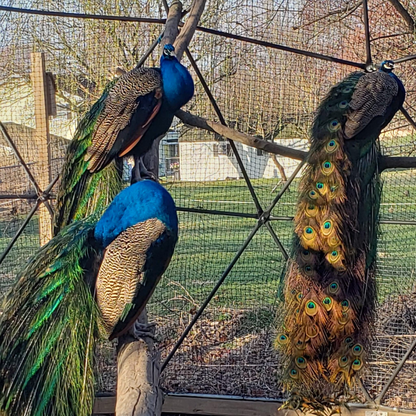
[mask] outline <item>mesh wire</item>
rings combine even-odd
[[[0,44],[3,58],[0,64],[0,117],[42,190],[59,173],[68,141],[72,137],[78,119],[97,98],[117,66],[130,70],[162,30],[160,25],[112,21],[84,20],[0,12]],[[256,207],[230,144],[222,136],[176,124],[161,146],[161,179],[180,208],[214,213],[180,212],[180,238],[172,263],[148,305],[150,319],[157,323],[160,349],[165,357],[255,225]],[[275,317],[279,312],[278,289],[285,262],[269,231],[263,227],[257,233],[164,373],[163,385],[167,391],[240,395],[252,397],[283,397],[279,382],[281,369],[272,344],[275,336]],[[190,48],[229,126],[246,133],[305,151],[308,147],[308,133],[316,107],[331,85],[343,78],[353,67],[204,33],[197,31]],[[415,337],[415,277],[416,227],[395,222],[416,220],[416,178],[414,169],[389,171],[382,174],[384,180],[378,260],[379,303],[373,352],[363,383],[373,397],[380,392]],[[364,31],[361,3],[339,0],[226,1],[209,0],[200,23],[203,26],[356,62],[365,62]],[[375,61],[414,54],[413,33],[389,0],[369,0],[372,55]],[[235,143],[262,208],[268,207],[299,162],[278,157]],[[107,15],[164,17],[163,8],[155,1],[22,1],[2,4],[48,10]],[[36,100],[31,81],[31,52],[45,52],[46,71],[53,73],[57,89],[55,115],[49,119],[50,140],[40,137],[36,129],[34,104]],[[0,267],[0,288],[2,297],[20,267],[47,237],[48,212],[44,209],[34,215]],[[36,190],[9,146],[0,136],[0,195],[33,195]],[[393,156],[414,156],[416,145],[414,131],[399,113],[385,131],[380,140],[383,154]],[[0,199],[0,250],[5,248],[35,203],[33,199],[4,199]],[[386,394],[383,404],[415,409],[414,355],[410,357]],[[287,218],[294,215],[297,195],[295,181],[273,209],[272,215],[280,218],[270,224],[286,250],[290,249],[293,225]],[[115,344],[100,343],[97,370],[97,390],[115,391]],[[186,109],[205,118],[218,120],[200,84],[196,81],[196,94]],[[414,65],[410,62],[397,65],[396,74],[402,78],[407,90],[407,109],[414,118],[416,113],[412,106],[415,80]],[[150,66],[158,65],[158,54],[156,50],[146,63]],[[414,5],[408,1],[408,11],[414,17]]]

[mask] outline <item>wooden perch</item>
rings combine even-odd
[[[182,4],[179,0],[175,0],[170,7],[167,19],[163,36],[161,43],[161,50],[163,50],[164,45],[169,44],[174,44],[175,40],[177,37],[179,32],[178,27],[181,18],[182,10]]]
[[[120,338],[118,348],[118,356],[117,363],[118,369],[116,415],[119,416],[156,416],[161,414],[162,403],[163,399],[161,390],[159,386],[160,362],[160,354],[154,344],[154,326],[148,325],[146,309],[140,316],[137,322],[148,329],[147,336],[145,332],[140,341],[130,335],[125,335]]]
[[[194,0],[191,7],[189,15],[174,45],[175,49],[176,56],[179,61],[181,60],[183,54],[188,47],[191,40],[193,36],[204,9],[206,1],[204,0]]]
[[[295,149],[280,145],[273,142],[266,141],[250,135],[222,125],[221,124],[192,114],[179,109],[175,115],[187,125],[203,129],[220,135],[224,137],[255,148],[260,149],[266,152],[298,160],[302,160],[307,157],[308,152]],[[380,172],[386,169],[397,169],[416,168],[416,157],[398,157],[380,156],[379,165]]]
[[[190,126],[196,127],[216,133],[224,137],[252,147],[260,149],[273,154],[277,154],[283,156],[298,160],[304,160],[307,156],[308,152],[303,151],[276,144],[276,143],[266,141],[250,135],[233,129],[216,122],[209,120],[203,118],[182,110],[178,110],[175,115],[185,123]]]

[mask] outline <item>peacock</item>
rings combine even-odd
[[[101,212],[122,189],[122,180],[121,157],[129,155],[139,157],[148,151],[153,141],[167,132],[172,122],[175,112],[192,98],[194,91],[194,85],[192,77],[188,71],[177,59],[172,44],[165,44],[160,61],[160,68],[149,68],[137,67],[109,83],[102,95],[82,119],[68,148],[61,176],[61,181],[57,196],[54,223],[54,236],[73,220],[81,219],[97,210]],[[136,172],[134,181],[138,180]]]
[[[403,104],[405,92],[402,82],[392,72],[394,65],[392,61],[384,61],[379,71],[367,73],[353,72],[331,89],[319,107],[311,130],[311,147],[306,167],[301,178],[295,223],[295,235],[290,258],[284,278],[284,306],[281,318],[281,328],[275,342],[282,355],[285,370],[283,384],[290,394],[287,406],[307,410],[321,411],[346,394],[356,375],[362,369],[369,351],[376,298],[375,265],[377,238],[377,226],[381,189],[378,165],[379,151],[378,136]]]
[[[99,219],[97,213],[73,223],[66,227],[36,253],[19,274],[17,283],[6,298],[0,322],[0,410],[7,416],[91,416],[94,396],[93,363],[94,341],[100,337],[115,338],[127,332],[142,311],[171,259],[178,236],[178,222],[175,205],[169,193],[159,183],[149,180],[143,180],[132,185],[118,194]]]

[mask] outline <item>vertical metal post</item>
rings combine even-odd
[[[45,189],[51,181],[50,163],[51,159],[50,148],[49,121],[48,106],[48,92],[45,65],[45,58],[43,53],[31,53],[32,69],[32,82],[34,95],[36,128],[34,138],[36,146],[38,165],[36,170],[38,183],[41,189]],[[39,208],[39,231],[40,245],[43,245],[52,238],[52,218],[46,207],[42,204]]]
[[[365,36],[366,56],[366,64],[367,66],[371,64],[372,62],[371,52],[370,37],[369,22],[368,9],[368,5],[367,0],[363,0],[363,14],[364,24]]]

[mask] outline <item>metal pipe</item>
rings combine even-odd
[[[196,30],[206,33],[237,40],[270,48],[328,61],[363,69],[367,66],[365,64],[346,60],[330,56],[277,44],[263,41],[243,36],[236,35],[218,30],[197,26]],[[0,10],[12,12],[15,12],[38,15],[87,19],[110,20],[132,22],[152,23],[159,24],[165,24],[166,19],[143,18],[119,16],[108,16],[88,14],[70,13],[48,11],[18,8],[4,6],[0,6]]]
[[[177,212],[178,211],[196,213],[203,214],[220,215],[238,217],[247,218],[258,219],[260,215],[256,214],[249,214],[237,212],[224,211],[218,210],[213,210],[194,208],[180,207],[176,207]]]
[[[289,256],[283,245],[273,229],[268,220],[265,224],[266,227],[270,233],[272,237],[272,238],[278,247],[282,254],[286,262],[289,258]]]
[[[289,187],[303,166],[306,161],[307,160],[302,160],[298,165],[292,174],[285,183],[284,185],[272,202],[270,206],[265,210],[263,215],[268,217],[267,218],[269,219],[271,211]]]
[[[409,347],[405,355],[404,355],[399,363],[391,375],[389,379],[378,396],[377,397],[374,402],[379,405],[383,399],[391,385],[394,381],[397,375],[400,371],[406,362],[409,357],[412,353],[416,346],[416,339],[414,339],[412,343]]]
[[[161,367],[161,373],[164,370],[174,355],[205,309],[220,287],[236,263],[251,241],[254,236],[260,228],[262,226],[262,222],[259,220],[248,236],[245,241],[236,254],[206,299],[184,331],[179,339],[176,343],[163,363]]]
[[[402,107],[401,106],[400,110],[403,114],[407,120],[412,126],[415,130],[416,128],[416,124],[415,122],[407,111]]]
[[[364,23],[365,37],[366,57],[366,65],[371,65],[372,63],[371,51],[370,38],[369,22],[368,11],[368,4],[367,0],[362,0],[363,8],[363,15]]]
[[[12,248],[19,237],[24,230],[27,225],[40,205],[41,201],[38,199],[36,203],[29,213],[26,219],[21,226],[7,246],[3,252],[0,257],[0,265],[1,265],[3,261]]]
[[[185,52],[203,87],[222,125],[227,126],[226,122],[217,103],[208,86],[205,80],[188,48],[186,48]],[[264,212],[262,208],[252,185],[238,151],[235,144],[231,139],[227,139],[230,144],[247,185],[259,215]]]
[[[21,163],[27,174],[31,183],[33,184],[37,193],[38,197],[42,197],[43,193],[34,177],[25,162],[18,149],[11,138],[2,122],[0,120],[0,129],[6,141],[10,146],[13,150],[20,163]],[[48,201],[45,198],[43,201],[48,210],[52,218],[53,216],[53,210]]]
[[[26,199],[30,200],[39,198],[38,197],[37,194],[1,194],[0,196],[0,200],[7,200],[22,199]]]
[[[393,60],[394,63],[401,63],[416,59],[416,55],[409,55],[409,56]]]

